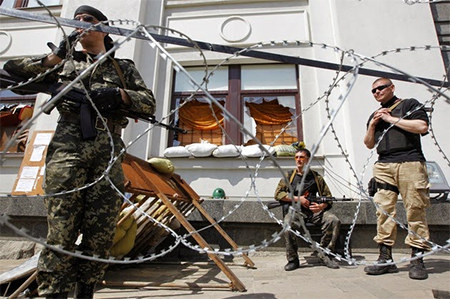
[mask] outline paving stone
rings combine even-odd
[[[408,278],[407,264],[400,264],[400,273],[375,276],[366,275],[363,270],[363,266],[342,267],[336,270],[317,265],[316,263],[310,264],[305,260],[301,268],[289,272],[282,270],[286,262],[284,252],[257,252],[249,255],[258,269],[249,269],[242,266],[242,258],[236,257],[232,262],[227,264],[231,270],[246,287],[247,292],[233,292],[228,287],[230,280],[213,262],[186,262],[133,264],[125,267],[111,267],[105,277],[106,281],[128,282],[132,281],[151,284],[164,283],[169,283],[180,286],[189,283],[201,283],[209,286],[209,288],[197,289],[166,288],[154,286],[140,287],[114,287],[110,285],[98,285],[94,298],[99,299],[134,298],[138,299],[153,298],[181,298],[210,299],[255,298],[279,299],[302,298],[365,299],[378,298],[450,298],[450,254],[433,255],[425,258],[429,273],[429,279],[421,281],[413,280]],[[0,274],[18,265],[18,260],[0,260]],[[358,254],[369,262],[377,260],[377,254],[362,252]],[[398,260],[407,255],[398,253],[393,257]]]

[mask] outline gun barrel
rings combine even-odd
[[[319,203],[317,204],[323,203],[332,202],[343,201],[341,202],[347,201],[351,201],[355,200],[353,198],[349,198],[343,197],[344,198],[326,197],[309,197],[307,198],[310,202]],[[269,201],[267,204],[268,209],[271,209],[276,208],[281,206],[283,204],[279,201],[275,201]]]
[[[278,201],[271,201],[267,203],[268,210],[269,209],[271,209],[276,208],[281,206],[281,203]]]
[[[19,88],[13,88],[22,93],[35,94],[40,92],[50,94],[57,94],[63,90],[66,85],[61,83],[49,84],[41,82],[35,82],[31,83],[22,84]],[[155,125],[184,134],[188,133],[187,131],[176,126],[162,123],[156,120],[154,116],[122,109],[119,113],[123,116],[134,119],[138,119],[155,124]],[[59,105],[63,99],[68,99],[77,102],[83,102],[85,94],[83,90],[73,87],[64,94],[65,95],[56,101],[53,100],[53,98],[49,99],[46,106],[42,111],[46,114],[50,114],[55,107]],[[0,88],[6,88],[12,85],[25,81],[25,79],[16,75],[10,73],[3,69],[0,69]]]

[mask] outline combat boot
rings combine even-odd
[[[393,265],[370,265],[365,267],[364,270],[367,274],[372,275],[379,275],[387,273],[397,273],[398,269],[395,264]],[[377,261],[379,263],[385,263],[389,261],[393,261],[392,254],[392,246],[388,246],[384,244],[380,244],[380,253],[379,257]]]
[[[333,260],[333,258],[334,257],[323,254],[325,255],[321,256],[319,254],[319,262],[327,267],[331,269],[338,269],[340,268],[337,262]]]
[[[95,290],[96,284],[87,284],[78,282],[76,286],[75,294],[74,299],[92,299]]]
[[[285,268],[284,266],[285,271],[291,271],[296,269],[300,267],[300,263],[298,259],[294,259],[296,260],[288,261],[288,262],[285,266]]]
[[[410,261],[409,276],[412,279],[423,280],[428,278],[428,274],[425,267],[423,260],[422,256],[421,258]],[[425,250],[413,247],[412,248],[412,252],[411,257],[415,257],[419,254],[423,254]]]

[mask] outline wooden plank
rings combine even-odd
[[[23,160],[22,161],[17,178],[12,189],[11,195],[29,195],[27,196],[41,195],[44,193],[42,187],[45,168],[45,158],[49,143],[55,131],[39,131],[34,131],[29,143],[26,147]]]
[[[197,209],[211,224],[214,224],[214,227],[234,249],[238,248],[237,244],[234,241],[218,224],[215,224],[216,222],[203,208],[200,203],[200,199],[197,193],[178,175],[174,175],[173,178],[176,183],[181,186],[189,193],[190,197],[194,199],[192,202]],[[242,255],[245,261],[245,265],[250,267],[255,268],[254,262],[245,254]]]
[[[0,284],[4,284],[19,279],[23,278],[35,272],[37,267],[38,260],[40,253],[39,253],[37,254],[36,254],[32,257],[16,267],[0,275]]]
[[[37,275],[37,271],[36,271],[31,275],[30,275],[24,283],[15,291],[14,291],[8,298],[14,299],[12,298],[17,298],[32,282],[36,279]]]
[[[146,177],[151,180],[154,180],[158,182],[159,192],[164,193],[166,197],[189,201],[187,194],[182,189],[177,187],[171,180],[170,178],[164,177],[153,170],[148,162],[139,159],[139,164],[146,168]],[[133,163],[137,163],[137,158],[130,155],[126,155],[122,163],[124,174],[128,181],[132,182],[133,189],[138,189],[149,190],[145,180],[143,177],[137,176],[135,174],[135,170],[132,165]],[[154,192],[154,189],[149,189]]]
[[[193,201],[193,203],[197,209],[214,227],[224,238],[235,250],[239,247],[237,245],[234,241],[217,223],[203,208],[197,201]],[[254,263],[245,253],[241,254],[245,261],[245,265],[251,267],[251,268],[255,268],[255,264]]]
[[[157,191],[157,195],[177,218],[180,222],[202,248],[212,250],[211,246],[204,240],[201,236],[172,203],[167,197],[165,193],[173,194],[173,189],[171,190],[165,185],[163,180],[155,173],[148,171],[143,164],[136,161],[131,162],[133,168],[145,183],[149,189]],[[233,289],[243,292],[247,290],[244,285],[239,279],[223,261],[217,255],[208,253],[208,255],[232,282]]]

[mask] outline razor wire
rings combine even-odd
[[[403,0],[404,2],[405,3],[409,5],[420,4],[431,4],[435,3],[444,2],[448,0]]]
[[[264,210],[268,213],[270,217],[275,219],[275,220],[279,225],[284,221],[276,219],[275,215],[269,211],[268,211],[267,207],[263,204],[252,181],[251,187],[254,187],[254,192],[258,201],[262,205]],[[280,44],[284,46],[291,44],[295,44],[296,45],[300,44],[298,41],[293,43],[286,41],[279,42],[272,41],[265,43],[261,42],[254,46],[258,47],[262,47],[264,45],[268,45],[272,46]],[[213,224],[205,227],[200,230],[202,230],[210,227],[224,220],[240,207],[240,205],[245,201],[244,197],[239,203],[235,205],[233,209],[228,212],[228,214],[217,221]],[[317,251],[321,253],[322,252],[322,248],[308,236],[305,237],[301,235],[298,235],[307,242],[311,244],[314,249],[317,245]],[[262,162],[266,156],[266,152],[265,150],[256,167],[255,174],[255,179]],[[278,236],[282,233],[281,231],[279,235],[275,238],[268,242],[265,239],[261,244],[268,245],[278,240]],[[261,247],[257,245],[250,245],[247,250],[251,251],[256,250]],[[320,101],[320,98],[309,107],[302,111],[302,113],[306,110],[310,109],[312,106]],[[323,44],[317,44],[322,48],[328,48]],[[295,121],[300,115],[299,113],[295,119],[291,121],[288,125]],[[253,47],[249,47],[240,51],[241,53],[248,49]],[[337,47],[333,47],[333,50],[340,51]],[[315,44],[309,42],[307,44],[312,46]],[[245,249],[240,248],[240,251],[245,251]],[[226,250],[226,253],[230,253],[230,250]],[[286,179],[281,171],[281,173],[283,178]],[[325,131],[329,125],[324,127]],[[278,167],[279,167],[278,163],[274,161]],[[337,110],[336,112],[333,116],[337,115]],[[215,253],[218,253],[218,250],[215,250]],[[228,57],[224,62],[229,60]],[[270,152],[268,157],[271,157]],[[234,57],[239,56],[235,54]],[[290,188],[292,195],[292,188]],[[287,186],[291,186],[288,183]],[[273,141],[271,144],[273,145]]]
[[[283,226],[283,230],[278,234],[272,235],[273,239],[268,242],[264,239],[261,246],[256,246],[252,245],[247,249],[237,248],[239,250],[233,251],[226,249],[222,252],[217,250],[212,251],[204,248],[202,249],[197,246],[199,245],[192,245],[188,243],[185,243],[184,239],[187,237],[186,235],[182,237],[178,236],[175,232],[171,232],[174,237],[175,237],[177,241],[179,240],[189,247],[200,252],[216,254],[226,254],[239,255],[243,253],[250,252],[267,246],[271,244],[271,241],[278,240],[281,234],[285,230],[286,226]],[[261,163],[264,160],[266,153],[270,159],[272,156],[263,145],[259,140],[255,140],[257,138],[251,135],[251,133],[246,130],[241,123],[240,123],[232,116],[228,118],[239,124],[243,130],[244,133],[249,135],[253,137],[256,142],[258,143],[264,153],[260,160],[260,162],[257,167],[255,174],[258,171]],[[328,129],[331,128],[334,120],[334,118],[337,114],[337,112],[330,117],[330,120],[320,133],[321,139],[324,137]],[[256,195],[258,200],[263,205],[258,194],[255,182],[256,182],[256,176],[252,177],[252,181],[251,186],[248,192],[249,192],[253,189]],[[210,99],[210,104],[215,104],[221,107],[220,103],[219,103],[208,93],[206,89],[203,90],[205,94],[209,95],[208,99]],[[181,65],[177,65],[172,59],[172,62],[177,66],[173,68],[178,72],[185,70]],[[192,82],[198,87],[197,91],[202,89],[201,86],[205,81],[200,84],[196,83],[191,76]],[[319,142],[317,144],[313,145],[312,156],[314,156],[314,154],[317,150]],[[168,53],[164,53],[164,55],[159,55],[164,59],[168,58],[173,59]],[[341,101],[341,107],[346,97],[338,97]],[[260,43],[255,47],[263,47],[266,43]],[[145,29],[143,33],[149,37],[151,36]],[[227,115],[228,111],[224,109],[222,111],[223,114]],[[236,209],[230,211],[229,215],[231,214],[240,206],[236,206]],[[165,251],[165,253],[171,251],[175,247],[169,247],[169,251]],[[273,162],[279,167],[279,166],[275,159],[272,158]],[[110,165],[116,161],[117,157],[112,160]],[[102,261],[107,261],[96,257],[93,258]],[[266,44],[274,45],[274,42],[272,41]],[[147,131],[143,133],[138,137],[144,136]],[[108,168],[103,175],[107,176]],[[155,41],[152,42],[157,46],[159,44]],[[7,218],[5,222],[8,225],[9,222]],[[354,52],[348,52],[349,54],[354,55]],[[236,53],[235,57],[239,56],[239,53]],[[125,261],[128,263],[134,262],[132,261]],[[144,257],[137,260],[144,260]],[[286,44],[286,40],[281,43]],[[209,76],[213,74],[213,70],[209,75]],[[120,46],[115,45],[116,49]],[[347,91],[349,91],[349,85],[346,86],[348,87]],[[81,258],[86,257],[84,256],[80,255]],[[120,195],[125,198],[124,194]],[[246,51],[249,49],[245,49],[242,51]],[[278,220],[277,223],[282,224]],[[327,46],[322,44],[325,48]],[[224,63],[229,61],[227,59]],[[356,81],[356,74],[355,76],[354,76]],[[310,167],[307,165],[307,169]],[[306,238],[307,241],[310,238]],[[315,102],[317,103],[320,99]],[[160,50],[164,48],[161,47]],[[187,72],[184,74],[189,74]],[[309,108],[313,106],[312,104]],[[246,193],[246,198],[248,195]],[[295,208],[291,210],[296,210]],[[148,214],[147,216],[151,218]],[[114,262],[119,262],[118,260]],[[122,24],[122,21],[119,22]],[[309,43],[310,45],[313,43]],[[86,188],[90,186],[86,186]],[[298,42],[295,43],[298,44]],[[247,166],[248,168],[248,163]],[[280,170],[281,172],[281,167]]]
[[[78,191],[82,190],[91,186],[105,177],[109,178],[107,177],[109,170],[113,164],[114,163],[116,162],[120,155],[124,154],[125,152],[125,148],[120,154],[111,161],[110,162],[108,167],[101,177],[89,184],[86,184],[85,186],[64,192],[52,194],[47,194],[43,196],[56,196]],[[73,84],[66,87],[59,95],[61,96],[65,94],[74,83],[82,79],[84,72],[77,79],[72,82]],[[160,54],[161,57],[165,59],[169,56],[167,52],[161,47],[160,46],[160,50],[162,49],[163,54]],[[112,48],[112,49],[101,57],[105,57],[120,46],[121,45],[116,45],[116,46]],[[117,21],[121,24],[125,23],[129,24],[129,20],[119,20]],[[127,199],[124,194],[120,194],[124,199],[128,201],[129,204],[134,204],[130,202]],[[97,64],[100,63],[100,58],[99,61],[90,66],[93,68],[96,67]],[[17,231],[18,235],[23,235],[24,231]],[[153,255],[149,258],[152,259],[157,258],[157,256]],[[125,39],[125,41],[129,39],[129,36],[130,36],[135,33],[133,32]],[[192,82],[193,83],[197,84],[193,78],[190,78]],[[55,97],[51,99],[54,101],[59,100],[57,99],[59,98]],[[158,42],[154,41],[150,44],[153,45],[158,44],[156,43]],[[8,88],[9,89],[13,89],[18,86],[13,86]],[[144,28],[145,33],[147,33],[147,35],[151,37],[152,36],[146,32]],[[9,223],[7,219],[5,219],[5,223]],[[164,226],[161,222],[157,224],[160,225]],[[169,29],[170,32],[174,32],[174,30]],[[151,219],[152,221],[157,222],[155,219]],[[22,127],[27,128],[27,124]],[[117,192],[117,188],[114,186],[111,187],[115,188]],[[81,256],[74,254],[78,257],[82,257]],[[140,26],[140,30],[144,27]],[[70,252],[66,252],[67,254],[71,254]],[[190,75],[186,72],[185,70],[185,74]],[[19,86],[23,85],[19,83],[18,85]],[[143,136],[143,134],[142,133],[139,137]],[[47,245],[47,246],[52,248],[52,246]],[[148,214],[147,217],[151,218]],[[116,21],[112,21],[113,24]],[[185,245],[189,246],[189,243]],[[100,261],[103,259],[97,259]],[[181,68],[182,68],[180,64],[179,66]],[[38,241],[38,243],[43,243]],[[166,253],[168,252],[167,250]]]
[[[438,95],[446,98],[446,102],[449,102],[450,98],[442,92],[429,85],[429,84],[401,70],[394,67],[378,61],[371,57],[366,57],[359,55],[362,60],[375,63],[376,65],[391,69],[408,77],[412,82],[421,84],[426,86],[429,92],[434,93],[431,99],[426,101],[411,111],[408,111],[404,116],[400,117],[396,122],[391,124],[386,130],[384,130],[371,151],[370,154],[363,167],[363,171],[361,174],[361,182],[366,170],[370,160],[374,153],[376,149],[379,145],[384,137],[390,129],[394,127],[396,123],[408,116],[412,113],[420,109],[424,108],[425,104],[435,101]],[[430,246],[432,251],[441,251],[443,250],[448,251],[447,247],[439,245],[418,235],[418,234],[411,230],[401,222],[394,217],[393,217],[375,202],[372,197],[368,197],[377,210],[379,210],[392,221],[393,221],[401,228],[405,230],[409,233],[420,239]],[[420,253],[418,256],[411,259],[402,259],[401,262],[408,261],[421,257]],[[381,265],[390,264],[395,264],[394,262],[380,263],[373,263],[375,264]],[[416,47],[411,47],[407,50],[416,50]],[[422,48],[429,51],[429,46],[426,46]],[[402,52],[397,49],[396,53]]]

